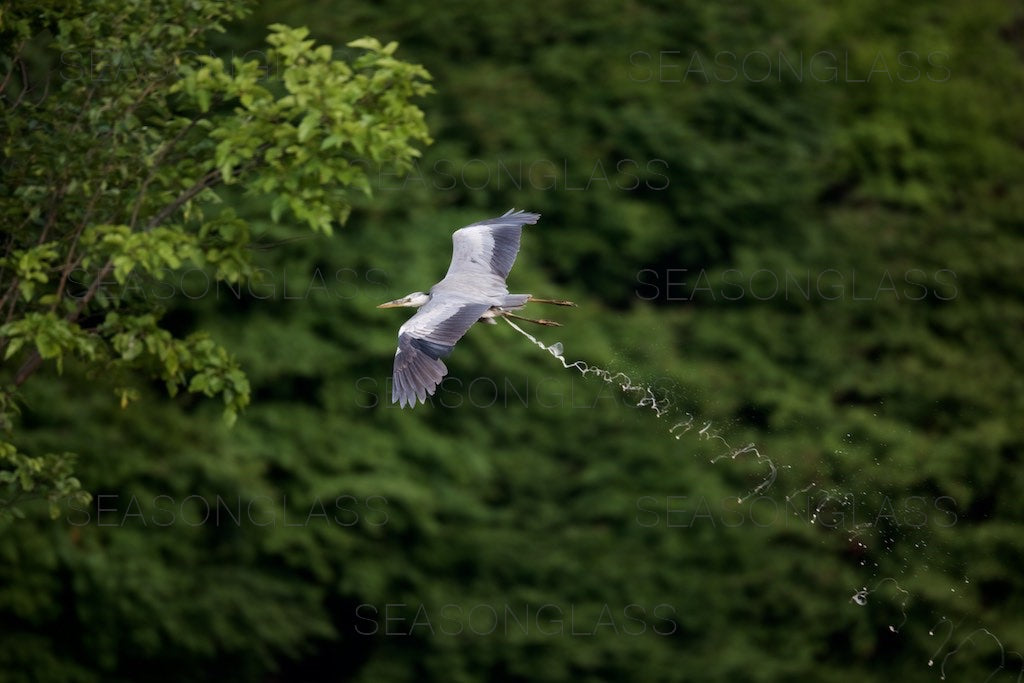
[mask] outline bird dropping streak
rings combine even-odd
[[[563,347],[560,342],[548,346],[507,318],[502,319],[535,345],[549,353],[558,360],[564,368],[577,370],[583,376],[592,375],[610,384],[618,385],[623,392],[633,395],[636,400],[636,407],[651,409],[659,419],[667,414],[671,406],[667,399],[657,397],[651,387],[641,384],[635,384],[629,376],[621,372],[614,373],[579,360],[570,363],[565,359]],[[761,453],[753,443],[737,448],[732,447],[722,436],[711,431],[711,423],[707,422],[698,432],[698,436],[708,440],[719,440],[729,450],[709,461],[713,464],[724,458],[735,459],[742,454],[753,454],[757,460],[765,462],[770,471],[763,481],[745,496],[738,499],[740,503],[762,492],[773,484],[777,477],[777,469],[772,460]],[[688,420],[674,425],[669,431],[677,440],[693,426],[693,419],[691,415]]]

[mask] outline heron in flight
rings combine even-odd
[[[538,222],[539,214],[512,210],[499,217],[476,222],[453,233],[453,254],[447,274],[427,292],[415,292],[396,300],[381,304],[377,308],[414,307],[420,308],[399,330],[393,373],[392,402],[411,407],[433,395],[447,373],[447,368],[440,358],[448,355],[473,324],[479,321],[494,324],[497,317],[507,317],[548,326],[559,326],[555,321],[524,318],[513,313],[531,302],[568,306],[576,306],[570,301],[534,298],[531,294],[510,294],[505,282],[519,251],[522,226]]]

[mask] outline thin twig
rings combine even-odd
[[[170,150],[193,128],[199,119],[198,115],[197,117],[191,120],[189,124],[176,134],[175,137],[165,143],[154,159],[150,172],[142,184],[133,209],[129,227],[134,230],[142,203],[149,185],[155,177],[157,170]]]
[[[149,230],[160,224],[187,202],[206,189],[218,183],[221,178],[221,173],[219,169],[215,169],[210,171],[192,186],[181,194],[176,199],[166,206],[147,223],[144,229]]]

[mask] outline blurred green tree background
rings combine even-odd
[[[355,199],[347,225],[313,236],[287,213],[273,221],[273,199],[226,188],[226,203],[253,228],[253,280],[219,284],[212,268],[130,279],[131,296],[165,312],[162,325],[177,335],[203,329],[235,355],[251,387],[251,403],[229,429],[216,403],[187,394],[168,399],[162,382],[138,384],[139,401],[121,408],[116,381],[74,362],[43,366],[22,388],[17,443],[27,453],[70,451],[91,503],[67,502],[54,522],[42,502],[0,529],[0,673],[6,680],[823,680],[986,680],[1015,680],[1024,648],[1022,453],[1024,291],[1016,279],[1024,253],[1024,10],[1004,2],[825,5],[799,0],[776,3],[310,3],[265,1],[198,50],[205,55],[258,61],[269,80],[283,68],[262,42],[271,23],[305,26],[340,59],[357,55],[348,42],[365,35],[400,43],[396,57],[427,68],[435,93],[417,100],[434,141],[404,176],[397,159],[365,163],[373,196]],[[505,325],[472,329],[449,360],[450,376],[431,405],[404,412],[391,405],[388,380],[400,315],[373,305],[430,285],[445,272],[453,229],[516,206],[540,212],[510,278],[511,290],[573,299],[580,308],[554,312],[566,326],[537,334],[577,358],[653,387],[663,414],[636,405],[639,396],[562,366]]]

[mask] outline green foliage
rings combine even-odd
[[[71,504],[86,505],[91,501],[91,495],[81,490],[79,480],[73,476],[74,454],[65,452],[60,454],[53,453],[32,457],[18,451],[13,444],[0,441],[0,484],[5,490],[14,492],[12,497],[0,498],[0,524],[10,521],[11,517],[24,518],[24,514],[16,505],[32,499],[45,499],[48,503],[51,517],[55,519],[60,515],[61,505]]]
[[[269,55],[280,62],[280,71],[267,78],[257,62],[201,55],[204,33],[244,14],[241,3],[178,1],[154,8],[148,3],[45,4],[9,2],[0,16],[4,73],[0,94],[4,104],[0,220],[5,227],[0,255],[0,344],[4,361],[0,390],[8,432],[18,389],[43,361],[54,360],[59,372],[71,356],[91,372],[117,376],[122,407],[138,394],[130,376],[160,378],[173,396],[179,389],[223,399],[229,424],[250,400],[249,384],[233,356],[205,333],[178,338],[161,326],[161,312],[135,297],[111,294],[109,276],[121,287],[133,279],[165,277],[188,267],[208,270],[216,280],[238,284],[253,274],[249,223],[230,209],[210,209],[223,200],[221,187],[237,185],[252,195],[270,195],[275,222],[284,209],[322,233],[348,217],[350,190],[370,191],[358,157],[391,158],[406,166],[419,154],[412,142],[429,142],[422,113],[410,100],[429,91],[425,69],[394,58],[396,46],[365,38],[352,44],[361,51],[351,64],[335,59],[331,48],[305,39],[308,30],[271,26]],[[34,459],[11,452],[3,464],[6,486],[48,487],[59,494],[73,484],[65,460],[50,456]]]
[[[393,58],[397,43],[384,46],[369,37],[351,42],[348,46],[368,51],[351,65],[334,59],[332,47],[307,40],[308,28],[293,29],[277,24],[271,26],[267,59],[283,68],[280,84],[284,87],[278,96],[262,84],[265,68],[259,61],[235,59],[229,64],[216,57],[199,57],[200,67],[184,67],[182,79],[170,89],[190,96],[202,112],[209,112],[212,102],[237,103],[232,116],[224,117],[208,130],[209,140],[217,142],[214,152],[215,166],[224,184],[243,182],[251,192],[273,195],[272,215],[276,221],[286,207],[312,228],[328,233],[341,211],[341,221],[347,217],[346,187],[371,191],[361,160],[398,160],[400,170],[408,170],[417,152],[408,146],[408,140],[428,140],[422,112],[408,101],[430,91],[423,80],[430,77],[424,69]],[[268,170],[253,179],[240,176],[234,171],[255,163]]]

